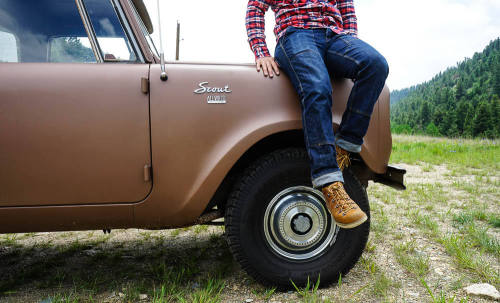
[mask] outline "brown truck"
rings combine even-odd
[[[150,37],[154,30],[142,0],[5,0],[0,3],[0,117],[0,233],[8,233],[125,228],[164,229],[199,224],[224,224],[227,240],[235,258],[250,275],[265,284],[289,287],[291,279],[299,286],[320,276],[323,285],[335,281],[353,267],[364,249],[369,233],[369,221],[353,230],[339,229],[325,207],[321,193],[311,187],[307,154],[304,146],[299,101],[286,76],[267,79],[258,74],[253,64],[203,64],[168,62],[163,66]],[[388,166],[391,149],[389,110],[389,90],[385,88],[376,105],[361,153],[352,158],[353,165],[344,171],[345,187],[352,198],[369,214],[369,206],[366,188],[370,179],[402,190],[404,170]],[[333,128],[339,125],[352,85],[350,80],[334,79]],[[162,68],[169,78],[160,79]]]

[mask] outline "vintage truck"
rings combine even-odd
[[[123,228],[164,229],[199,224],[219,224],[213,220],[224,218],[226,237],[234,257],[249,274],[262,283],[290,288],[290,280],[301,285],[320,276],[322,285],[326,285],[349,271],[360,257],[368,238],[370,221],[352,230],[339,229],[326,209],[321,193],[311,187],[307,154],[304,147],[299,100],[285,75],[269,79],[256,72],[254,64],[205,64],[169,62],[163,65],[150,37],[153,27],[142,0],[2,0],[0,4],[0,196],[0,233],[10,233]],[[352,198],[369,214],[369,206],[366,188],[370,179],[403,190],[404,170],[388,166],[391,149],[389,110],[389,92],[386,87],[377,102],[361,153],[353,156],[352,166],[344,171],[346,189]],[[339,125],[352,85],[350,80],[334,79],[333,128]],[[160,77],[163,68],[167,77]]]

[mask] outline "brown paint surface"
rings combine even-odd
[[[143,166],[150,163],[149,116],[148,96],[141,92],[141,77],[147,77],[149,66],[145,64],[53,64],[49,63],[31,64],[0,64],[0,75],[6,75],[0,82],[0,143],[0,206],[58,205],[136,202],[145,199],[151,188],[151,182],[144,182]]]

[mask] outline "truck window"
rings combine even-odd
[[[15,36],[11,33],[0,30],[0,62],[18,62],[18,57],[17,50],[18,52],[17,43]]]
[[[78,9],[74,0],[1,0],[0,5],[0,29],[6,30],[0,37],[0,60],[12,62],[97,62],[90,46],[82,37],[87,37]]]
[[[87,37],[55,37],[50,39],[49,46],[49,62],[73,62],[88,63],[95,62],[95,57],[90,45],[90,43]]]
[[[100,48],[103,54],[104,61],[137,61],[137,57],[124,30],[111,1],[109,0],[85,0],[84,3],[98,42]]]

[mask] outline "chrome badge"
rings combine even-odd
[[[225,94],[230,93],[232,92],[228,84],[223,87],[212,87],[208,86],[209,82],[202,82],[198,84],[199,88],[195,89],[194,92],[195,94],[216,93],[220,94],[218,95],[208,95],[207,98],[207,103],[212,104],[223,104],[227,103],[226,95],[219,95],[221,94]]]

